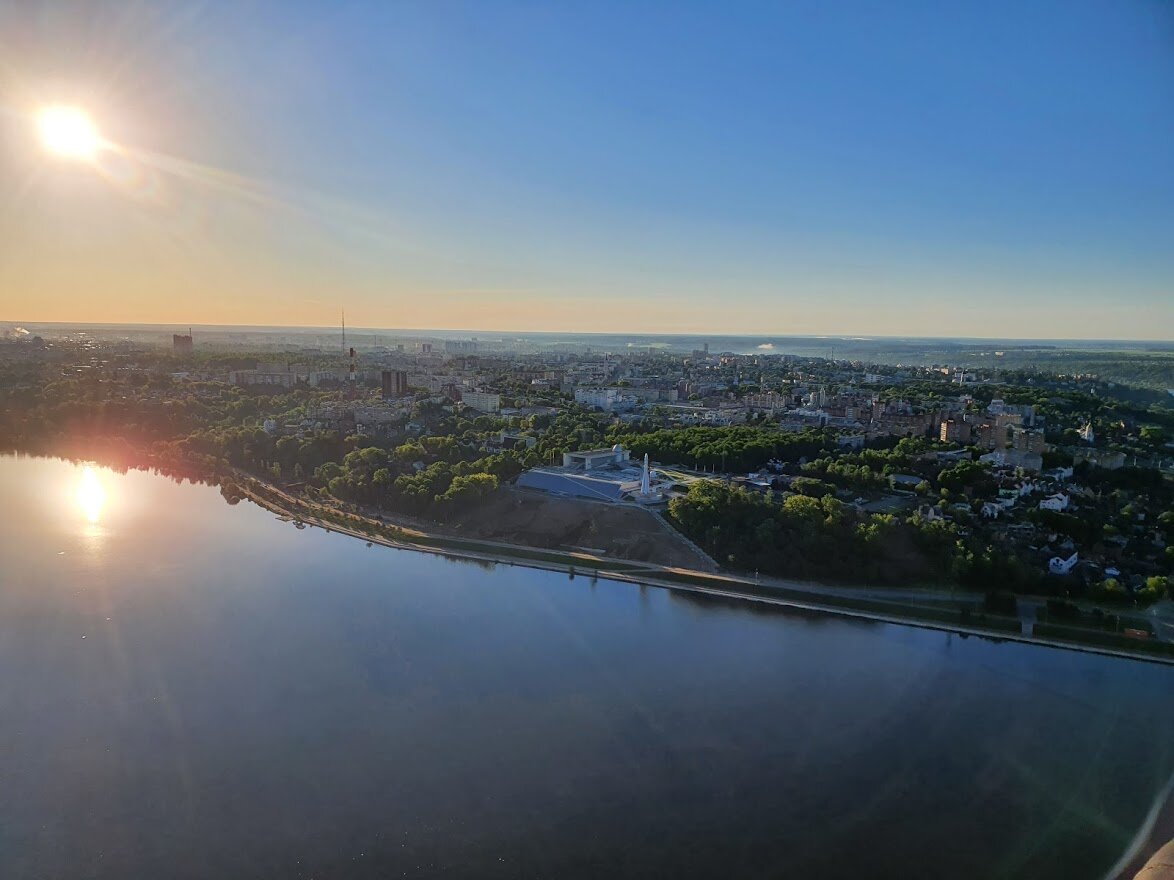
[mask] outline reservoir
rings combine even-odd
[[[1174,667],[701,597],[601,579],[389,549],[315,528],[298,529],[248,502],[230,506],[213,487],[44,459],[0,457],[0,876],[7,878],[545,878],[646,877],[1102,878],[1127,850],[1174,770]]]

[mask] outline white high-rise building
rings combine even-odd
[[[465,406],[483,413],[498,413],[501,408],[501,398],[499,394],[479,391],[461,391],[461,401]]]

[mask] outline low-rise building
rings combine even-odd
[[[1075,449],[1074,454],[1074,463],[1079,464],[1083,462],[1087,462],[1095,467],[1111,470],[1119,469],[1125,465],[1125,453],[1118,451],[1091,449]]]
[[[662,498],[661,480],[654,478],[651,472],[631,462],[629,452],[619,444],[609,449],[598,449],[564,454],[562,467],[545,467],[533,468],[521,474],[516,482],[519,487],[567,496],[615,503],[628,499],[648,503]]]
[[[630,452],[618,444],[609,448],[563,453],[562,468],[586,471],[628,464],[630,458]]]
[[[917,506],[916,514],[928,522],[940,522],[945,520],[946,518],[941,508],[935,505],[926,504]]]
[[[594,407],[610,411],[618,408],[633,406],[637,402],[635,396],[624,394],[622,389],[615,387],[597,388],[576,388],[574,392],[575,402],[585,406]]]
[[[537,443],[537,438],[531,435],[511,432],[503,430],[500,431],[495,445],[503,449],[531,449],[535,447]]]
[[[1070,501],[1069,496],[1062,493],[1055,493],[1039,502],[1039,509],[1059,512],[1067,509]]]
[[[229,372],[229,380],[231,384],[244,387],[261,386],[269,386],[287,388],[291,388],[306,379],[306,374],[290,368],[281,370],[269,369],[237,370]]]

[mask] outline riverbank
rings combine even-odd
[[[447,512],[440,522],[416,520],[414,524],[434,534],[519,545],[537,549],[578,550],[604,557],[695,570],[718,571],[718,565],[655,511],[641,505],[617,504],[592,499],[572,498],[520,488],[506,484],[474,503],[464,505]],[[389,519],[385,510],[361,506],[357,511],[373,518]],[[389,520],[402,525],[409,520],[397,513]]]
[[[455,537],[393,524],[305,499],[247,475],[239,474],[235,485],[241,495],[278,515],[385,546],[488,562],[524,566],[710,595],[984,637],[1174,665],[1174,646],[1162,642],[1131,639],[1114,633],[1049,625],[1044,635],[1026,631],[1019,619],[984,612],[974,596],[956,598],[940,593],[918,595],[919,591],[900,592],[898,596],[881,598],[881,591],[862,591],[701,571],[605,557],[586,552],[539,549],[503,542]]]
[[[4,618],[16,751],[5,759],[14,790],[8,863],[40,865],[74,854],[67,875],[101,863],[110,877],[150,875],[160,859],[212,853],[228,873],[285,857],[278,869],[293,876],[314,857],[289,842],[304,827],[329,858],[310,865],[319,873],[352,872],[357,852],[388,854],[369,873],[373,879],[410,864],[434,865],[441,874],[480,875],[484,864],[574,878],[615,873],[641,853],[630,876],[754,874],[769,864],[796,876],[850,876],[865,851],[873,874],[899,877],[916,863],[935,876],[1101,877],[1134,839],[1170,770],[1171,669],[1070,651],[1031,650],[1016,644],[647,586],[514,565],[399,552],[280,517],[246,500],[228,507],[219,489],[133,472],[122,475],[55,462],[2,460],[0,482],[6,502]],[[96,858],[125,827],[172,850],[120,848],[117,865]],[[201,810],[194,821],[175,772],[141,773],[142,766],[173,768],[178,747]],[[96,522],[79,490],[97,476],[107,496]],[[348,806],[331,827],[322,826],[322,801]],[[697,867],[696,839],[726,847]],[[127,797],[88,799],[77,794],[113,786]],[[66,823],[71,847],[38,832]],[[21,820],[18,801],[39,807]]]

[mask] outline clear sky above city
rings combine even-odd
[[[0,320],[331,326],[343,307],[352,326],[533,330],[1174,339],[1174,5],[1161,0],[1001,2],[540,3],[474,2],[128,2],[0,4]],[[108,142],[96,157],[47,149],[39,113],[52,106],[81,108]]]

